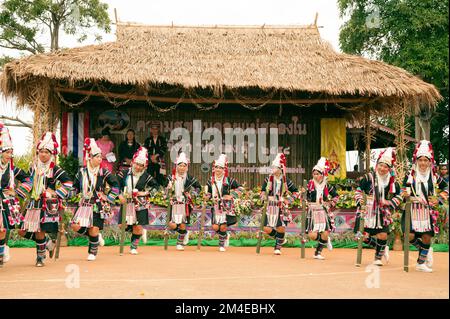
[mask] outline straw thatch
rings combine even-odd
[[[44,88],[63,80],[68,86],[76,86],[76,83],[101,81],[117,85],[134,85],[139,86],[165,84],[191,88],[229,89],[256,88],[267,91],[278,90],[289,92],[305,92],[327,96],[378,97],[382,108],[389,111],[393,104],[406,103],[414,109],[420,107],[433,107],[441,97],[435,87],[399,68],[384,63],[346,54],[336,53],[329,44],[321,40],[317,26],[300,27],[169,27],[126,25],[118,25],[116,42],[67,49],[52,53],[29,56],[9,63],[5,65],[1,81],[1,90],[7,96],[16,96],[20,105],[30,104],[32,87],[45,82]]]

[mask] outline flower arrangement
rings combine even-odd
[[[338,190],[339,198],[339,199],[336,205],[337,208],[342,208],[347,209],[356,208],[355,193],[356,192],[352,191]]]

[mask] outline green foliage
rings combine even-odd
[[[256,187],[252,189],[244,188],[244,191],[239,198],[234,201],[235,210],[237,215],[251,215],[255,209],[261,209],[264,205],[260,197],[261,187]],[[166,199],[163,191],[156,191],[150,198],[150,203],[161,207],[168,207],[168,200]],[[203,206],[203,191],[201,191],[199,195],[192,198],[195,207],[200,208]],[[299,198],[295,199],[290,208],[295,207],[299,207],[301,204]],[[206,206],[212,206],[213,202],[209,199],[206,203]]]
[[[341,16],[347,20],[341,28],[340,35],[340,42],[341,48],[345,53],[357,54],[381,60],[390,64],[403,68],[427,82],[434,84],[440,92],[444,99],[437,106],[436,110],[432,116],[430,134],[437,160],[441,162],[449,159],[448,146],[448,138],[449,68],[448,64],[449,54],[448,48],[449,44],[448,30],[449,24],[449,11],[448,2],[443,0],[405,0],[401,1],[385,0],[337,0]],[[414,133],[414,119],[409,119],[412,131]]]
[[[66,157],[62,154],[61,153],[58,157],[58,165],[64,170],[65,170],[71,179],[72,180],[74,180],[75,176],[78,171],[79,167],[79,162],[78,158],[74,157],[72,152],[69,152]]]
[[[390,226],[390,231],[396,235],[404,236],[401,228],[401,223],[402,211],[398,210],[397,210],[393,212],[392,217],[393,222],[392,223]]]
[[[357,188],[355,180],[347,178],[339,178],[337,177],[332,180],[330,180],[327,182],[331,185],[335,186],[337,190],[341,190],[352,191],[350,190]]]
[[[59,49],[59,33],[61,30],[70,35],[76,36],[79,42],[86,40],[91,28],[95,27],[106,32],[110,32],[110,26],[111,22],[107,12],[108,5],[98,0],[32,0],[28,1],[20,0],[3,0],[0,13],[0,46],[6,48],[28,52],[33,54],[45,52],[49,47],[51,51]],[[46,33],[50,36],[51,41],[50,45],[39,42],[39,38]],[[100,34],[94,34],[97,40],[101,39]]]
[[[8,56],[3,55],[1,56],[0,57],[0,67],[7,63],[11,62],[14,59]]]
[[[168,200],[166,199],[163,191],[159,191],[159,192],[154,193],[150,198],[149,202],[154,205],[156,205],[162,207],[168,207]]]
[[[437,224],[439,228],[439,232],[436,237],[439,242],[448,242],[449,220],[448,212],[449,210],[449,204],[448,200],[441,206],[440,204],[437,208],[439,215],[437,220]]]
[[[33,155],[31,153],[23,155],[14,157],[14,163],[15,167],[17,167],[25,171],[26,172],[28,172],[32,163],[33,159]]]
[[[336,205],[336,208],[340,208],[347,209],[356,208],[355,193],[354,191],[349,191],[339,190],[338,193],[339,195],[339,199]]]

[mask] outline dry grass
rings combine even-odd
[[[166,84],[192,89],[206,88],[220,92],[225,89],[258,88],[265,91],[281,90],[286,92],[320,94],[327,96],[359,96],[379,98],[379,102],[371,106],[374,110],[387,111],[400,103],[407,103],[413,110],[419,107],[433,107],[441,97],[436,88],[402,69],[377,61],[335,52],[329,44],[321,39],[317,28],[313,26],[297,27],[186,27],[168,27],[128,25],[118,25],[116,42],[67,49],[52,53],[29,56],[6,64],[1,79],[1,91],[7,96],[17,96],[19,105],[31,104],[32,109],[40,107],[34,105],[36,90],[52,90],[52,85],[61,80],[71,86],[84,82],[104,82],[117,85],[130,85],[142,88],[152,85]]]

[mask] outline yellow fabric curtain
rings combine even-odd
[[[327,157],[330,163],[331,169],[332,169],[329,176],[329,180],[333,180],[335,178],[346,178],[346,120],[342,118],[323,118],[321,121],[321,156]]]

